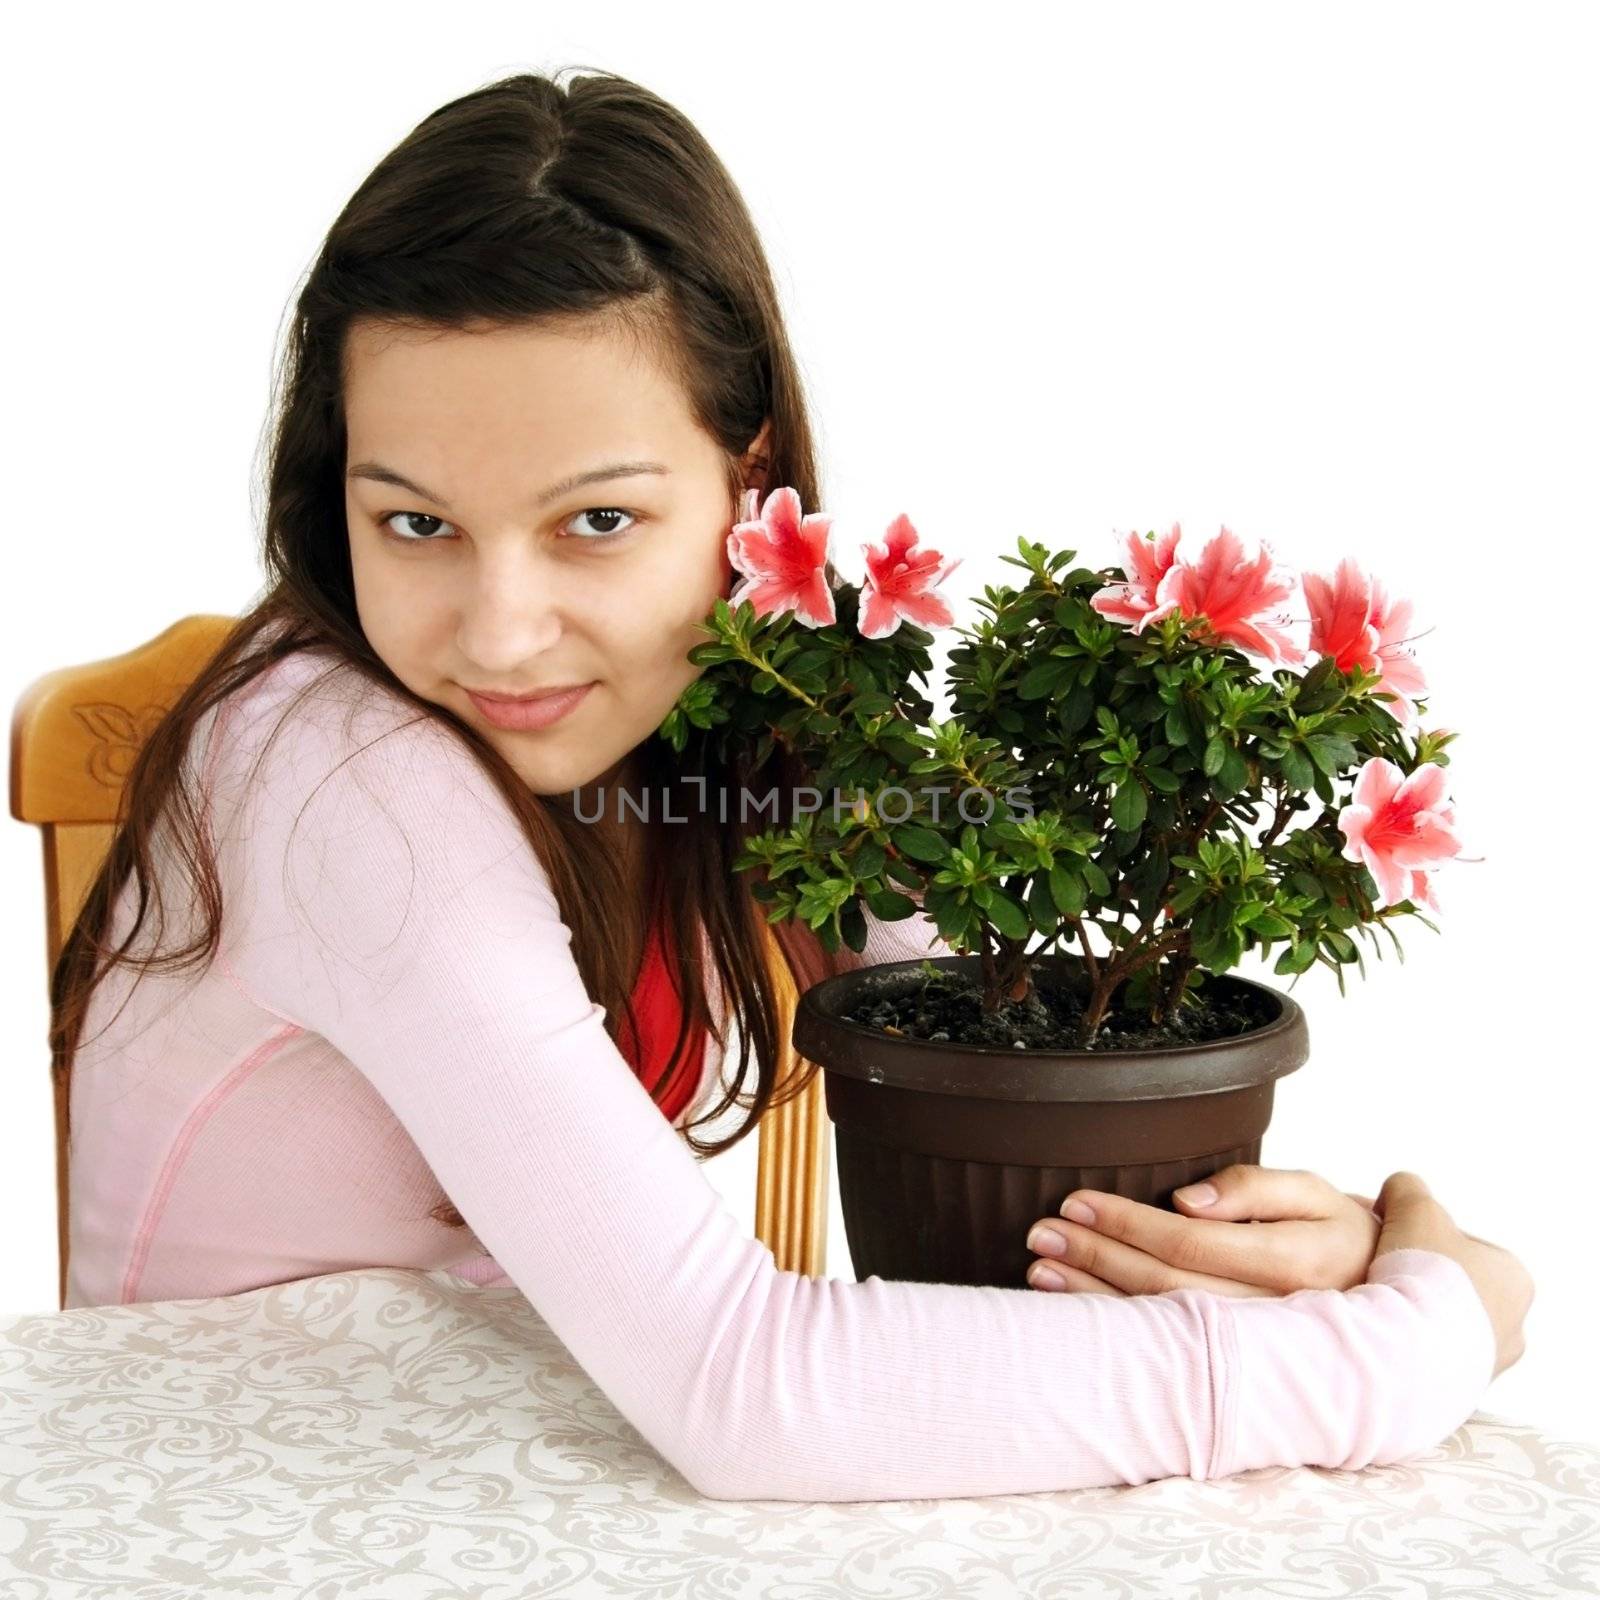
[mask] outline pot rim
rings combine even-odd
[[[1121,1050],[1027,1050],[900,1037],[840,1017],[828,1007],[828,1000],[858,986],[868,976],[920,969],[925,959],[940,967],[961,969],[982,962],[970,953],[879,963],[827,977],[803,991],[795,1010],[792,1039],[797,1055],[848,1077],[917,1091],[1036,1101],[1153,1099],[1255,1086],[1297,1070],[1309,1056],[1309,1033],[1302,1008],[1282,990],[1233,973],[1208,974],[1215,982],[1234,984],[1269,996],[1278,1008],[1277,1017],[1242,1033],[1213,1040]],[[1034,958],[1039,965],[1082,966],[1081,956],[1054,951]]]

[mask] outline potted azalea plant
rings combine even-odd
[[[1399,943],[1394,923],[1438,908],[1434,871],[1462,850],[1445,790],[1449,730],[1420,728],[1425,683],[1408,639],[1412,608],[1346,558],[1331,577],[1295,573],[1224,528],[1191,554],[1175,524],[1164,536],[1127,534],[1120,569],[1074,566],[1075,554],[1018,539],[1019,585],[985,589],[981,622],[947,653],[951,716],[940,720],[914,683],[929,672],[934,633],[954,623],[940,587],[959,563],[924,545],[905,515],[864,551],[865,581],[832,583],[827,513],[805,514],[792,488],[747,496],[727,549],[743,581],[713,610],[689,659],[705,667],[660,730],[680,751],[690,737],[782,744],[814,775],[816,804],[750,840],[738,860],[771,922],[800,918],[828,951],[864,949],[869,922],[920,917],[944,955],[861,966],[808,987],[796,1008],[794,1048],[823,1069],[849,1243],[856,1275],[1014,1286],[1026,1269],[1025,1228],[1075,1188],[1091,1187],[1173,1210],[1172,1190],[1235,1163],[1258,1162],[1276,1081],[1308,1058],[1306,1018],[1287,991],[1233,972],[1247,954],[1266,955],[1292,984],[1313,965],[1366,970],[1359,941]]]

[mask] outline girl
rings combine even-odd
[[[772,1100],[779,1055],[758,907],[730,866],[743,838],[774,820],[691,805],[696,793],[790,797],[806,777],[775,761],[725,769],[652,736],[689,681],[696,624],[734,584],[725,546],[743,491],[787,485],[818,504],[812,437],[766,260],[730,176],[680,113],[627,80],[597,73],[571,83],[519,74],[443,106],[381,162],[337,219],[299,297],[271,451],[265,537],[270,588],[148,740],[130,779],[127,817],[53,978],[55,1065],[71,1082],[70,1306],[220,1295],[363,1265],[442,1268],[520,1289],[621,1412],[702,1494],[727,1498],[867,1499],[1012,1493],[1300,1463],[1360,1467],[1431,1447],[1469,1415],[1490,1375],[1497,1334],[1453,1235],[1395,1234],[1354,1287],[1271,1294],[1241,1275],[1233,1293],[1051,1294],[944,1284],[816,1279],[778,1270],[695,1165],[750,1133]],[[940,951],[932,921],[922,916],[872,928],[865,954],[829,958],[803,926],[776,928],[801,987],[840,965]],[[697,1126],[736,1102],[748,1115],[721,1143],[684,1146],[689,1112],[708,1102],[728,1025],[742,1036],[738,1072]]]

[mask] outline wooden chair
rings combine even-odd
[[[148,733],[220,647],[235,618],[204,613],[183,618],[147,642],[121,655],[49,672],[32,683],[16,701],[12,722],[11,811],[15,819],[40,826],[43,841],[48,975],[111,844],[124,780]],[[829,1152],[820,1072],[799,1098],[767,1112],[759,1126],[755,1235],[772,1250],[778,1267],[816,1276],[825,1270]],[[69,1241],[66,1085],[55,1084],[56,1163],[60,1305],[65,1307]],[[788,1040],[797,997],[797,984],[774,936],[762,923],[780,1009],[780,1037]],[[786,1049],[780,1082],[802,1066],[791,1046]]]

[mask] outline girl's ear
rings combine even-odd
[[[763,422],[760,430],[742,457],[745,487],[759,489],[764,499],[769,487],[767,481],[770,465],[772,424],[769,416]]]

